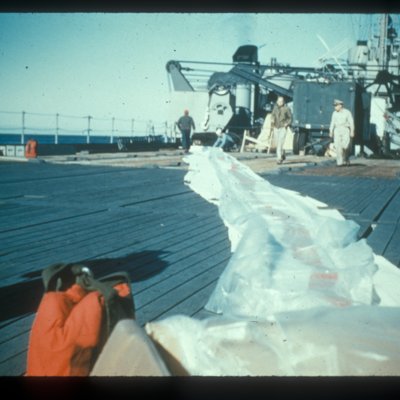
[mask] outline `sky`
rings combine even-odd
[[[359,39],[366,39],[375,26],[377,18],[371,14],[336,14],[244,13],[21,13],[0,13],[0,129],[20,123],[22,111],[47,114],[54,125],[54,118],[50,115],[92,116],[111,123],[112,116],[122,120],[118,123],[129,124],[132,118],[138,123],[149,120],[162,123],[168,119],[169,88],[165,66],[169,60],[181,60],[231,62],[233,54],[239,45],[252,44],[259,46],[259,61],[267,64],[273,56],[280,62],[298,66],[316,66],[316,60],[327,51],[316,35],[320,35],[330,47],[345,39],[355,42]],[[32,124],[36,116],[26,114]]]

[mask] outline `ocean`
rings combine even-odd
[[[83,135],[58,135],[58,144],[87,144],[87,137]],[[124,142],[128,141],[129,142],[164,142],[164,135],[153,135],[151,136],[146,136],[120,137]],[[55,135],[35,134],[25,134],[24,140],[24,144],[30,139],[34,139],[40,144],[55,144]],[[21,145],[21,134],[0,134],[0,145]],[[110,144],[110,136],[102,136],[90,135],[90,144]],[[113,137],[112,143],[117,143],[119,137]]]

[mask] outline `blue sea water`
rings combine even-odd
[[[68,135],[59,135],[58,138],[58,144],[86,144],[87,140],[86,136]],[[37,135],[34,134],[30,135],[25,134],[24,139],[25,144],[29,139],[33,139],[37,140],[39,144],[55,144],[55,135],[45,135],[41,134]],[[21,144],[21,134],[0,134],[0,144],[5,145],[16,145]],[[90,143],[110,143],[110,136],[90,136]],[[113,143],[116,143],[117,138],[113,138]]]
[[[67,135],[58,135],[58,144],[87,144],[87,136]],[[40,144],[55,144],[55,135],[35,134],[25,134],[24,139],[24,144],[30,139],[35,139]],[[21,134],[0,134],[0,145],[21,145]],[[90,144],[110,144],[110,136],[101,136],[92,135],[90,138]],[[136,142],[148,142],[148,136],[133,136],[135,137],[123,138]],[[153,136],[151,141],[162,141],[163,136]],[[117,143],[119,137],[113,137],[112,143]]]

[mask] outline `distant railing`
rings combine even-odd
[[[49,135],[54,136],[54,143],[58,145],[60,137],[67,136],[85,137],[87,143],[91,143],[91,136],[101,136],[109,138],[109,143],[114,143],[116,138],[121,137],[146,136],[154,136],[163,135],[169,141],[176,141],[174,127],[166,122],[136,119],[137,118],[125,119],[113,117],[107,118],[99,118],[91,116],[78,116],[62,114],[49,114],[29,112],[24,111],[20,112],[0,111],[0,134],[13,134],[21,136],[21,144],[25,144],[27,135]]]

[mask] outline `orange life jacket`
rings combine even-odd
[[[32,327],[28,352],[27,376],[87,376],[90,372],[92,353],[98,343],[100,331],[102,311],[100,292],[92,292],[88,293],[76,284],[65,292],[50,292],[45,294],[42,300]]]
[[[56,290],[47,291],[43,296],[33,323],[30,335],[27,362],[26,376],[88,376],[96,358],[118,320],[124,318],[134,318],[134,306],[129,283],[118,281],[116,285],[110,278],[108,288],[105,282],[97,281],[90,277],[86,282],[91,289],[84,288],[84,281],[80,280],[80,284],[75,283],[66,290],[62,291]],[[97,284],[100,290],[95,290]]]

